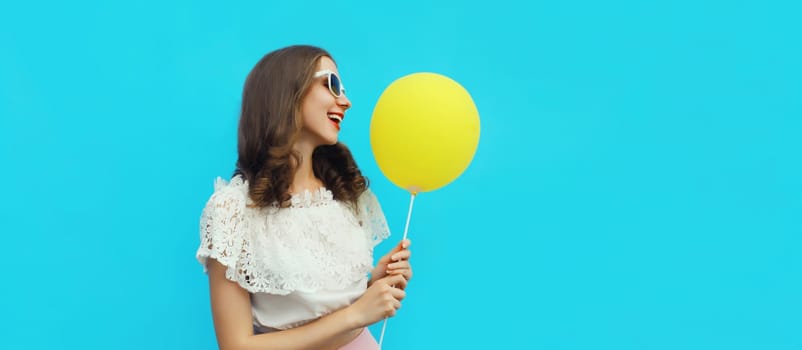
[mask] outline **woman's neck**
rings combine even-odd
[[[305,190],[314,190],[324,186],[323,185],[322,181],[315,176],[314,173],[312,159],[312,155],[315,147],[309,144],[299,143],[293,149],[300,155],[300,162],[296,167],[292,182],[289,189],[291,193],[299,193]]]

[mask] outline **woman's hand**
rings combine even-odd
[[[411,241],[407,239],[401,241],[388,253],[379,260],[371,273],[371,277],[368,286],[372,286],[373,282],[381,279],[387,276],[402,275],[408,282],[412,277],[413,273],[409,259],[411,255],[409,248]]]
[[[347,308],[350,313],[353,320],[357,326],[362,327],[370,325],[388,317],[393,317],[401,306],[400,301],[404,298],[406,294],[403,290],[407,283],[403,275],[398,274],[385,277],[374,282],[366,291],[363,295]]]

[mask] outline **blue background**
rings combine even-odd
[[[246,74],[264,53],[292,43],[320,45],[334,54],[354,105],[341,133],[383,203],[394,237],[377,248],[383,254],[401,237],[409,196],[383,178],[371,153],[368,134],[371,111],[383,89],[398,77],[418,71],[438,72],[459,81],[472,94],[482,119],[481,141],[471,167],[450,186],[417,198],[410,231],[416,275],[400,314],[389,323],[385,349],[469,348],[602,349],[802,349],[802,65],[800,5],[792,1],[499,1],[471,2],[237,2],[63,2],[7,3],[0,12],[0,176],[4,187],[0,210],[4,265],[0,291],[0,341],[6,349],[211,349],[215,348],[206,278],[194,257],[198,242],[198,219],[216,176],[230,176],[236,157],[236,128],[241,90]]]

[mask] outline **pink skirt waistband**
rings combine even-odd
[[[377,342],[370,332],[367,327],[352,341],[339,349],[342,350],[378,350],[379,346]]]

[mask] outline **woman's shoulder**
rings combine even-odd
[[[248,182],[240,175],[236,175],[228,181],[225,180],[221,177],[217,177],[214,181],[214,191],[210,199],[225,198],[233,197],[240,198],[238,197],[247,198],[248,190]]]
[[[240,175],[235,175],[229,182],[218,176],[214,182],[214,190],[207,202],[204,211],[208,213],[217,212],[224,210],[230,211],[237,209],[244,209],[248,203],[248,182]]]
[[[390,231],[384,213],[377,197],[370,189],[366,189],[358,199],[358,209],[360,225],[366,228],[373,246],[390,236]]]
[[[368,211],[372,210],[380,206],[378,199],[374,193],[367,187],[359,196],[357,199],[357,205],[361,212]]]

